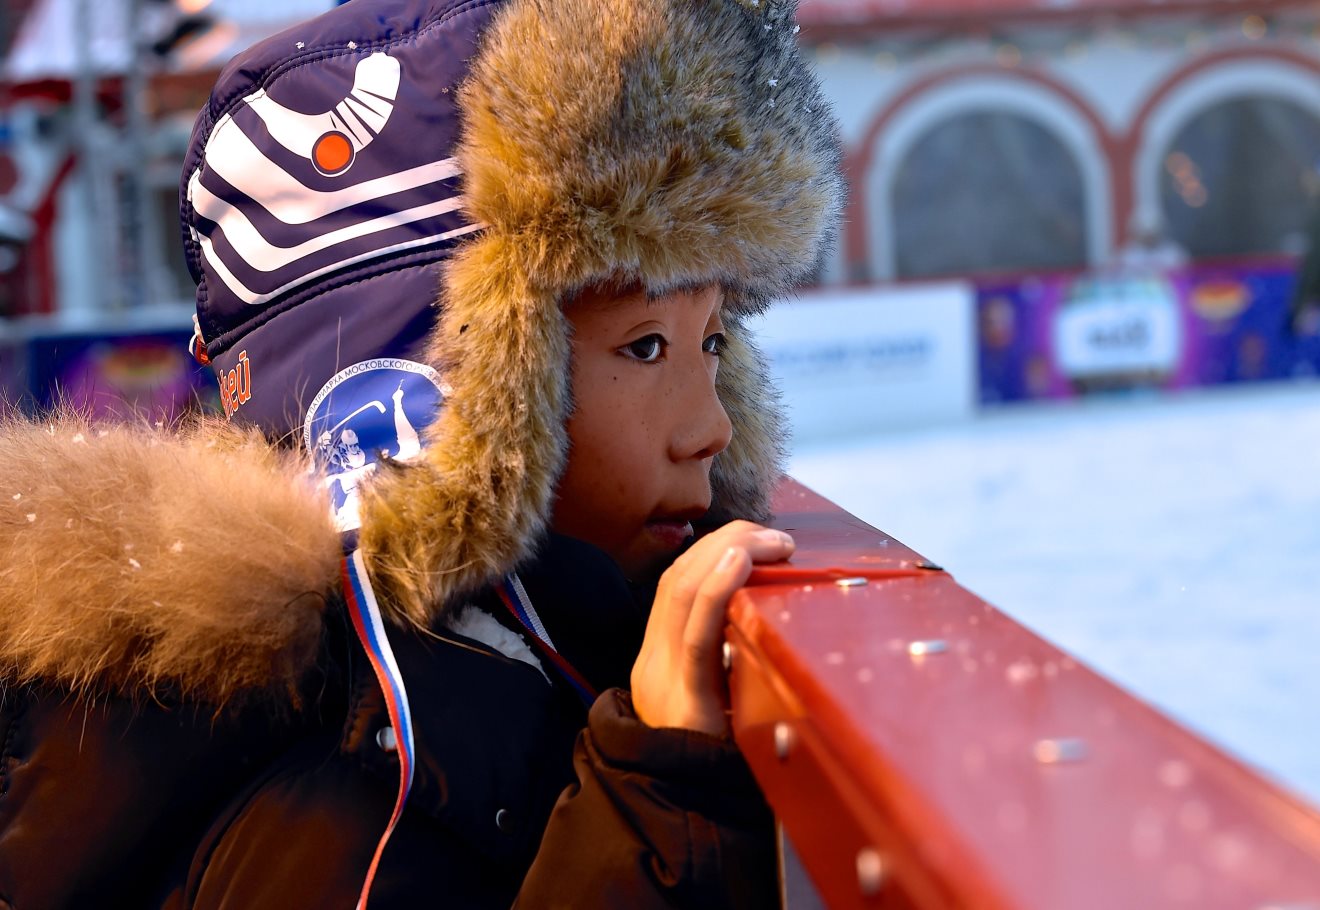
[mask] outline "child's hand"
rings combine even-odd
[[[633,707],[639,719],[648,726],[689,729],[718,735],[727,731],[727,686],[722,664],[722,649],[726,607],[731,596],[747,581],[754,563],[776,562],[790,557],[796,545],[788,534],[744,521],[733,521],[699,540],[662,575],[641,649],[631,675]]]

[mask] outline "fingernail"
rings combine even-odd
[[[767,543],[777,543],[791,545],[794,543],[793,538],[784,532],[772,529],[768,529],[762,531],[756,532],[755,536],[760,540]]]
[[[733,567],[739,556],[739,552],[736,548],[730,547],[726,551],[721,558],[716,568],[717,571],[726,571]]]

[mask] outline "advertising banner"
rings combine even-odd
[[[26,360],[26,347],[21,341],[0,333],[0,413],[20,405],[25,386]]]
[[[990,403],[1148,389],[1169,389],[1283,378],[1314,373],[1320,364],[1320,338],[1297,337],[1288,327],[1288,305],[1294,278],[1293,265],[1274,262],[1265,264],[1224,266],[1195,265],[1162,273],[1122,271],[1050,276],[984,284],[977,288],[980,401]]]
[[[191,332],[171,330],[139,330],[128,333],[91,332],[85,333],[35,331],[20,334],[13,331],[0,341],[0,381],[4,401],[35,413],[58,407],[97,418],[173,420],[194,409],[218,409],[218,391],[212,374],[195,363],[186,348]]]
[[[753,324],[790,413],[796,441],[804,444],[822,438],[965,419],[971,415],[976,402],[974,300],[973,288],[964,282],[805,292],[798,301],[780,304]]]

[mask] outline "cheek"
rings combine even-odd
[[[550,524],[557,532],[594,544],[623,566],[646,516],[644,503],[647,499],[646,478],[651,472],[638,456],[630,426],[632,422],[625,416],[592,411],[576,414],[568,423],[570,448],[568,462],[558,485]]]
[[[597,377],[592,386],[586,387],[578,402],[578,407],[569,423],[570,458],[576,473],[593,472],[596,483],[603,488],[622,491],[642,485],[654,466],[648,466],[648,457],[654,447],[653,424],[649,418],[650,406],[626,372],[610,372]]]

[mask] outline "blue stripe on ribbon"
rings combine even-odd
[[[345,594],[352,622],[379,682],[396,738],[400,767],[400,786],[392,816],[379,841],[363,884],[357,906],[359,910],[366,910],[370,890],[386,845],[401,816],[413,783],[415,763],[415,748],[410,707],[401,674],[390,644],[374,593],[369,581],[361,552],[355,550],[343,559]]]

